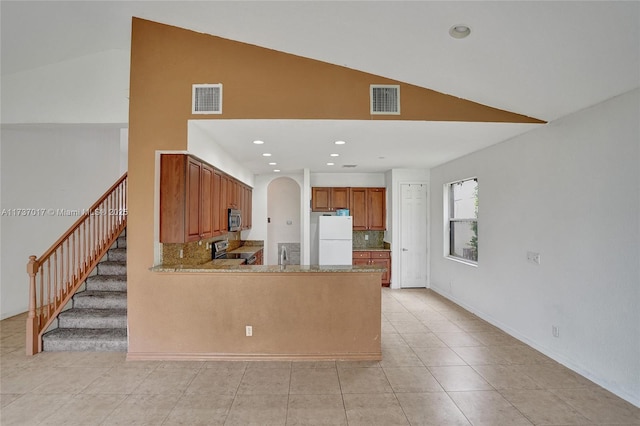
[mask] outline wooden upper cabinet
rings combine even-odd
[[[312,187],[312,211],[321,212],[327,212],[331,211],[331,188],[325,187]]]
[[[368,226],[368,230],[386,230],[386,192],[385,188],[367,188]]]
[[[242,229],[250,229],[252,226],[252,189],[246,185],[242,185],[242,200],[241,204],[242,224]]]
[[[228,180],[227,193],[228,197],[227,202],[227,207],[229,208],[236,209],[238,208],[237,203],[237,182],[234,178],[229,178]]]
[[[160,185],[160,241],[164,243],[181,243],[195,241],[213,236],[213,168],[206,164],[194,158],[180,154],[163,154],[161,158]]]
[[[160,242],[184,242],[186,239],[185,235],[186,207],[186,197],[187,193],[186,188],[186,158],[182,155],[165,154],[161,156],[160,191]]]
[[[353,230],[386,230],[386,189],[382,187],[312,187],[312,211],[317,212],[331,212],[341,209],[350,209],[350,214],[353,218]]]
[[[213,182],[212,201],[212,205],[213,235],[220,235],[226,232],[226,226],[223,227],[223,223],[222,218],[223,217],[222,210],[220,206],[220,198],[222,182],[222,173],[214,169]]]
[[[247,198],[246,202],[245,207],[247,211],[247,228],[252,228],[252,188],[248,188],[247,194]]]
[[[252,224],[252,189],[208,164],[188,155],[182,154],[162,154],[160,162],[160,243],[183,243],[197,241],[228,233],[228,208],[234,208],[242,210],[243,229],[250,229]]]
[[[221,173],[221,185],[219,197],[218,206],[221,216],[221,233],[228,233],[228,199],[229,179],[228,175]]]
[[[351,187],[350,190],[350,213],[353,218],[353,230],[386,230],[386,188]]]
[[[332,212],[341,209],[349,209],[350,199],[349,187],[312,187],[312,211],[319,212]]]
[[[200,208],[200,239],[211,238],[214,234],[214,222],[213,218],[214,214],[215,197],[214,190],[214,169],[209,165],[202,162],[200,175],[201,183]]]
[[[367,204],[367,188],[358,188],[352,187],[350,190],[350,215],[352,216],[353,230],[367,230],[368,217]]]
[[[187,177],[186,184],[187,188],[186,195],[187,199],[186,206],[186,223],[185,221],[186,232],[185,241],[195,241],[199,239],[200,231],[200,209],[201,181],[200,176],[201,166],[200,162],[195,161],[188,157],[187,172]]]
[[[350,188],[346,187],[332,187],[331,190],[331,206],[333,211],[340,209],[349,209],[350,203]]]

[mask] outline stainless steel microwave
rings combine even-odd
[[[228,231],[237,231],[241,230],[242,224],[242,218],[241,211],[236,209],[228,209]]]

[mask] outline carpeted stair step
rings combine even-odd
[[[127,248],[127,241],[126,236],[122,236],[117,239],[117,247],[120,248]]]
[[[126,309],[78,309],[74,308],[63,312],[58,317],[59,322],[57,327],[61,328],[127,328],[127,313]]]
[[[95,276],[88,277],[86,281],[86,289],[93,291],[127,291],[127,281],[126,275],[93,275]]]
[[[98,351],[127,352],[127,330],[123,328],[109,329],[76,329],[58,328],[47,333],[43,337],[43,351]]]
[[[98,275],[126,275],[126,262],[116,261],[106,261],[98,264],[97,269]]]
[[[127,306],[127,293],[120,291],[96,291],[88,290],[82,292],[76,293],[73,298],[73,307],[79,309],[122,309],[126,310]]]
[[[127,316],[126,229],[117,239],[85,282],[84,288],[73,296],[73,308],[62,312],[58,316],[58,328],[51,330],[43,335],[43,351],[113,351],[126,352],[128,344],[127,333]]]
[[[108,257],[107,255],[108,261],[126,262],[127,258],[127,253],[126,248],[116,248],[114,249],[110,249],[108,252]]]

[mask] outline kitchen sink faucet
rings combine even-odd
[[[288,255],[287,251],[286,246],[283,245],[281,248],[280,257],[280,264],[281,266],[285,266],[289,259],[288,260]]]

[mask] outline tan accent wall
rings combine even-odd
[[[148,309],[129,309],[129,321],[135,326],[131,333],[128,359],[226,359],[233,358],[248,359],[260,357],[275,359],[380,359],[380,312],[381,306],[380,273],[271,273],[267,274],[245,273],[165,273],[155,272],[153,283],[146,286],[154,289],[147,297]],[[253,326],[253,337],[245,337],[245,325]]]
[[[155,154],[157,150],[187,150],[187,120],[194,118],[223,119],[272,118],[301,119],[374,119],[541,122],[534,119],[484,106],[433,91],[346,68],[271,50],[135,18],[132,23],[129,129],[128,295],[129,353],[170,353],[217,352],[221,341],[225,343],[224,351],[288,350],[290,342],[304,338],[296,333],[288,333],[283,341],[267,334],[263,345],[255,337],[248,346],[243,333],[236,334],[235,328],[243,323],[250,312],[265,312],[262,306],[265,299],[251,296],[267,289],[254,286],[261,276],[235,277],[231,274],[192,276],[149,272],[154,260]],[[401,84],[402,115],[381,117],[369,115],[369,84]],[[223,115],[191,115],[191,85],[195,83],[223,83]],[[274,321],[281,331],[288,330],[292,318],[256,316],[253,325],[258,330]],[[282,287],[282,297],[297,298],[294,286]],[[355,313],[367,314],[359,304],[352,307]]]

